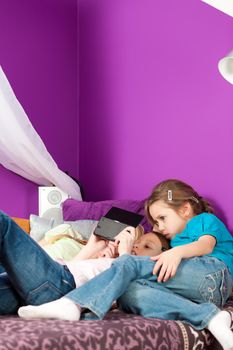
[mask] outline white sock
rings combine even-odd
[[[37,306],[27,305],[29,306],[20,307],[18,310],[18,315],[23,318],[52,318],[66,320],[79,320],[81,313],[81,307],[71,300],[65,297],[60,298],[60,299],[47,303]]]
[[[210,321],[207,327],[207,328],[214,336],[222,346],[224,350],[233,350],[233,333],[230,328],[231,324],[231,315],[226,311],[221,311],[215,315]]]

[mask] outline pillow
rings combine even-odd
[[[75,231],[70,224],[62,224],[53,228],[45,233],[44,239],[42,245],[43,249],[47,252],[49,256],[56,260],[62,259],[63,260],[68,261],[74,258],[80,251],[84,245],[71,238],[83,239],[79,232]],[[57,235],[66,235],[69,237],[62,237],[58,238]]]
[[[75,221],[64,221],[64,223],[70,224],[74,231],[77,231],[82,235],[83,239],[87,240],[89,239],[91,234],[94,230],[97,225],[98,221],[96,220],[77,220]]]
[[[151,225],[147,221],[144,210],[144,201],[134,200],[108,200],[95,202],[91,202],[79,201],[72,199],[68,199],[63,202],[62,208],[63,210],[63,217],[65,221],[73,220],[98,220],[108,212],[113,206],[140,214],[144,216],[143,220],[142,220],[141,224],[144,228],[146,232],[151,230]]]
[[[34,240],[38,241],[44,238],[45,233],[50,230],[58,226],[56,221],[53,218],[49,219],[37,216],[38,215],[31,214],[30,217],[30,235]],[[83,239],[89,239],[90,236],[96,226],[98,222],[99,221],[93,220],[77,220],[75,221],[64,221],[59,224],[68,224],[72,226],[73,230],[78,231],[82,235]]]
[[[44,236],[45,232],[49,231],[51,229],[55,226],[53,217],[50,219],[37,216],[38,215],[31,214],[30,217],[30,235],[33,239],[37,241],[41,240]]]

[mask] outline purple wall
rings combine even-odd
[[[233,126],[233,87],[220,76],[217,69],[217,61],[232,49],[233,19],[200,1],[195,0],[170,2],[147,0],[79,0],[79,56],[77,56],[77,0],[9,0],[1,3],[0,20],[0,63],[33,124],[61,169],[66,170],[77,176],[80,167],[80,176],[87,199],[128,198],[145,198],[155,183],[169,177],[176,177],[188,182],[204,195],[215,202],[232,230],[233,218],[231,214],[232,172],[231,164],[233,140],[231,133]],[[27,217],[31,212],[37,213],[37,186],[0,167],[0,207],[11,215]],[[79,59],[80,95],[79,120],[77,110],[78,92],[77,79]],[[78,146],[80,159],[78,167]]]
[[[69,171],[71,175],[77,176],[78,152],[77,142],[78,136],[78,110],[77,97],[78,93],[77,56],[77,0],[8,0],[1,2],[0,13],[0,63],[10,82],[19,100],[23,106],[35,128],[43,140],[47,148],[61,169]],[[0,166],[0,208],[11,215],[26,217],[31,213],[37,214],[37,186],[30,182],[12,173]]]
[[[80,175],[87,198],[92,200],[112,198],[143,198],[148,195],[153,185],[161,180],[173,177],[182,179],[192,185],[204,196],[215,202],[230,228],[233,229],[232,198],[232,167],[231,163],[233,150],[233,87],[218,74],[217,61],[233,48],[233,19],[200,1],[191,0],[164,1],[120,0],[116,1],[102,0],[79,0],[80,38]]]

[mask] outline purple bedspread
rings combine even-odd
[[[16,316],[0,316],[0,350],[70,350],[175,350],[199,350],[203,349],[216,350],[220,350],[221,347],[208,331],[197,331],[185,324],[179,322],[145,318],[140,316],[125,314],[117,310],[108,313],[105,319],[101,321],[72,321],[50,320],[25,320],[21,319]],[[233,314],[233,298],[227,304],[225,308],[229,310]]]

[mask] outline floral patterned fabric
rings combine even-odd
[[[188,325],[181,322],[144,318],[140,316],[127,314],[121,312],[117,310],[110,311],[103,321],[66,321],[46,319],[34,320],[25,320],[21,319],[16,316],[0,316],[0,350],[65,350],[153,350],[157,349],[170,350],[199,350],[203,349],[216,350],[220,350],[221,347],[208,331],[197,331]],[[230,311],[233,319],[233,298],[232,297],[224,308]]]

